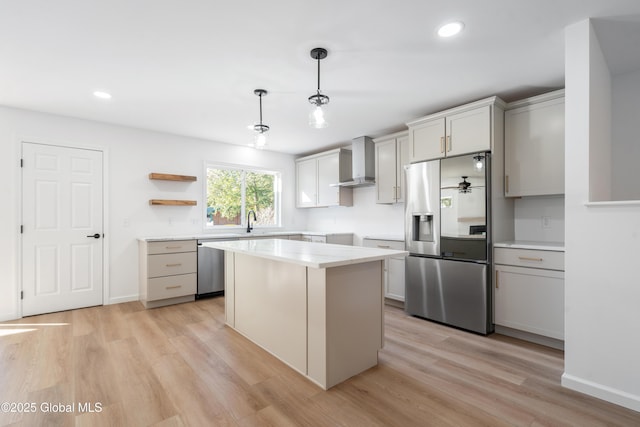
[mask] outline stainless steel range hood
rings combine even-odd
[[[370,137],[362,136],[352,140],[352,179],[348,181],[332,184],[332,186],[357,187],[375,185],[375,146],[373,141]]]

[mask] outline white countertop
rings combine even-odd
[[[179,235],[180,236],[161,236],[139,237],[138,240],[146,242],[159,241],[192,240],[219,239],[228,239],[247,238],[269,236],[296,235],[330,236],[345,235],[351,235],[354,233],[340,232],[326,232],[304,231],[262,231],[254,229],[251,233],[242,232],[207,234]]]
[[[512,248],[521,249],[546,250],[551,251],[565,251],[564,242],[551,242],[529,241],[509,241],[503,242],[494,243],[494,247]]]
[[[202,244],[205,246],[274,260],[287,262],[313,268],[327,268],[380,260],[394,256],[406,256],[409,252],[403,251],[343,245],[276,239],[257,239],[255,240],[245,240],[210,242]]]

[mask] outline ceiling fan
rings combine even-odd
[[[460,176],[463,180],[455,186],[445,186],[440,188],[443,189],[456,189],[461,193],[465,194],[466,193],[470,193],[472,189],[472,183],[471,185],[471,183],[467,181],[468,176]],[[475,185],[473,188],[482,188],[485,186],[481,186]]]

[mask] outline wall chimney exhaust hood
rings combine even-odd
[[[375,185],[375,146],[373,141],[370,137],[362,136],[352,140],[352,179],[348,181],[332,184],[332,186],[349,187],[353,187],[370,186]]]

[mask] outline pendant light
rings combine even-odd
[[[262,123],[262,97],[267,95],[267,91],[263,89],[255,89],[254,92],[255,95],[259,96],[259,102],[260,120],[259,124],[255,124],[252,129],[256,132],[255,137],[254,147],[261,149],[265,148],[267,144],[267,139],[266,132],[269,131],[269,126]]]
[[[329,97],[320,93],[320,60],[326,58],[328,53],[326,49],[322,48],[315,48],[311,50],[310,55],[313,59],[317,60],[317,92],[308,98],[309,102],[314,106],[313,109],[309,115],[309,126],[316,128],[325,128],[328,124],[325,117],[325,113],[321,107],[329,103]]]
[[[485,157],[482,155],[478,154],[478,155],[473,156],[473,165],[474,171],[479,173],[483,171]]]

